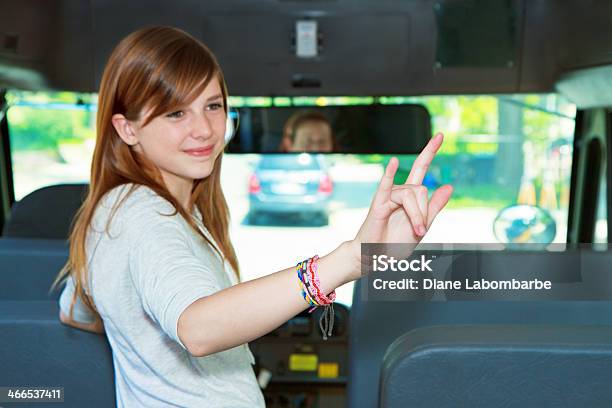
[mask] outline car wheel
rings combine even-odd
[[[247,217],[247,221],[249,225],[258,225],[261,215],[259,213],[252,211],[250,211]]]
[[[329,223],[329,214],[324,212],[321,213],[320,212],[317,218],[318,224],[320,226],[327,226]]]

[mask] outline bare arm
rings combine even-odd
[[[228,288],[196,300],[183,311],[178,319],[177,330],[179,338],[192,355],[204,356],[240,345],[268,333],[308,306],[301,296],[295,268],[289,268],[263,277]],[[417,158],[405,183],[394,185],[394,179],[399,163],[395,157],[390,160],[374,197],[367,217],[354,240],[343,243],[332,252],[319,260],[319,275],[322,289],[327,295],[340,285],[360,278],[361,250],[360,243],[399,243],[418,244],[437,215],[448,201],[452,192],[452,186],[443,186],[436,190],[429,200],[427,190],[422,184],[423,178],[443,139],[439,133],[428,144]]]
[[[240,345],[262,336],[278,327],[301,311],[309,307],[301,295],[296,269],[292,267],[251,281],[241,283],[197,300],[185,309],[178,320],[178,336],[193,356],[204,356]],[[339,286],[356,278],[359,274],[359,267],[349,247],[349,243],[345,242],[332,252],[319,260],[319,273],[322,289],[325,293],[329,293]]]
[[[88,324],[76,322],[77,321],[72,320],[60,310],[60,320],[63,324],[79,329],[87,331],[101,334],[105,333],[104,325],[102,321],[98,319],[93,323]]]

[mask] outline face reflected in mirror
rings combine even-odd
[[[287,133],[283,139],[280,148],[281,151],[295,152],[319,152],[324,153],[333,152],[334,148],[332,128],[328,120],[324,115],[317,112],[305,112],[289,119],[286,125]]]
[[[326,122],[314,121],[310,121],[302,124],[295,130],[292,142],[289,150],[292,152],[333,152],[332,133],[331,127]]]

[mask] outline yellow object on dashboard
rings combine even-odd
[[[318,366],[318,356],[315,354],[291,354],[289,358],[289,370],[294,371],[316,371]]]
[[[318,377],[321,378],[337,378],[339,375],[339,367],[338,363],[323,363],[323,362],[319,364],[318,371]]]

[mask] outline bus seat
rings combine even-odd
[[[5,386],[34,387],[64,387],[64,402],[58,405],[65,407],[116,407],[114,381],[114,374],[111,350],[105,336],[76,329],[64,325],[58,320],[59,310],[57,301],[0,301],[0,384]],[[38,406],[54,406],[58,403],[32,404]]]
[[[88,184],[62,184],[42,188],[29,194],[13,205],[9,218],[3,230],[3,236],[7,237],[18,238],[63,239],[68,239],[71,224],[87,193]]]
[[[478,407],[536,408],[571,407],[612,407],[612,327],[595,326],[439,326],[413,330],[399,337],[389,348],[384,356],[381,373],[379,408],[420,407],[448,408],[461,406]]]
[[[385,351],[392,342],[404,333],[416,328],[440,325],[596,325],[612,326],[612,301],[599,300],[565,301],[498,301],[492,300],[470,301],[410,301],[406,302],[366,300],[362,298],[363,286],[367,281],[361,279],[355,283],[350,318],[351,335],[349,341],[348,407],[352,408],[376,406],[377,401],[381,366]],[[596,253],[584,252],[580,262],[588,265],[588,269],[597,270],[603,274],[612,260],[612,252]],[[500,252],[497,264],[517,265],[515,257],[520,256],[520,252]],[[561,253],[542,252],[542,256],[551,257],[560,254],[558,260],[568,261]],[[461,275],[461,271],[454,268],[453,272]]]
[[[57,300],[61,292],[61,287],[49,293],[52,282],[66,262],[68,257],[68,244],[63,240],[29,239],[13,239],[1,238],[0,243],[0,300]]]

